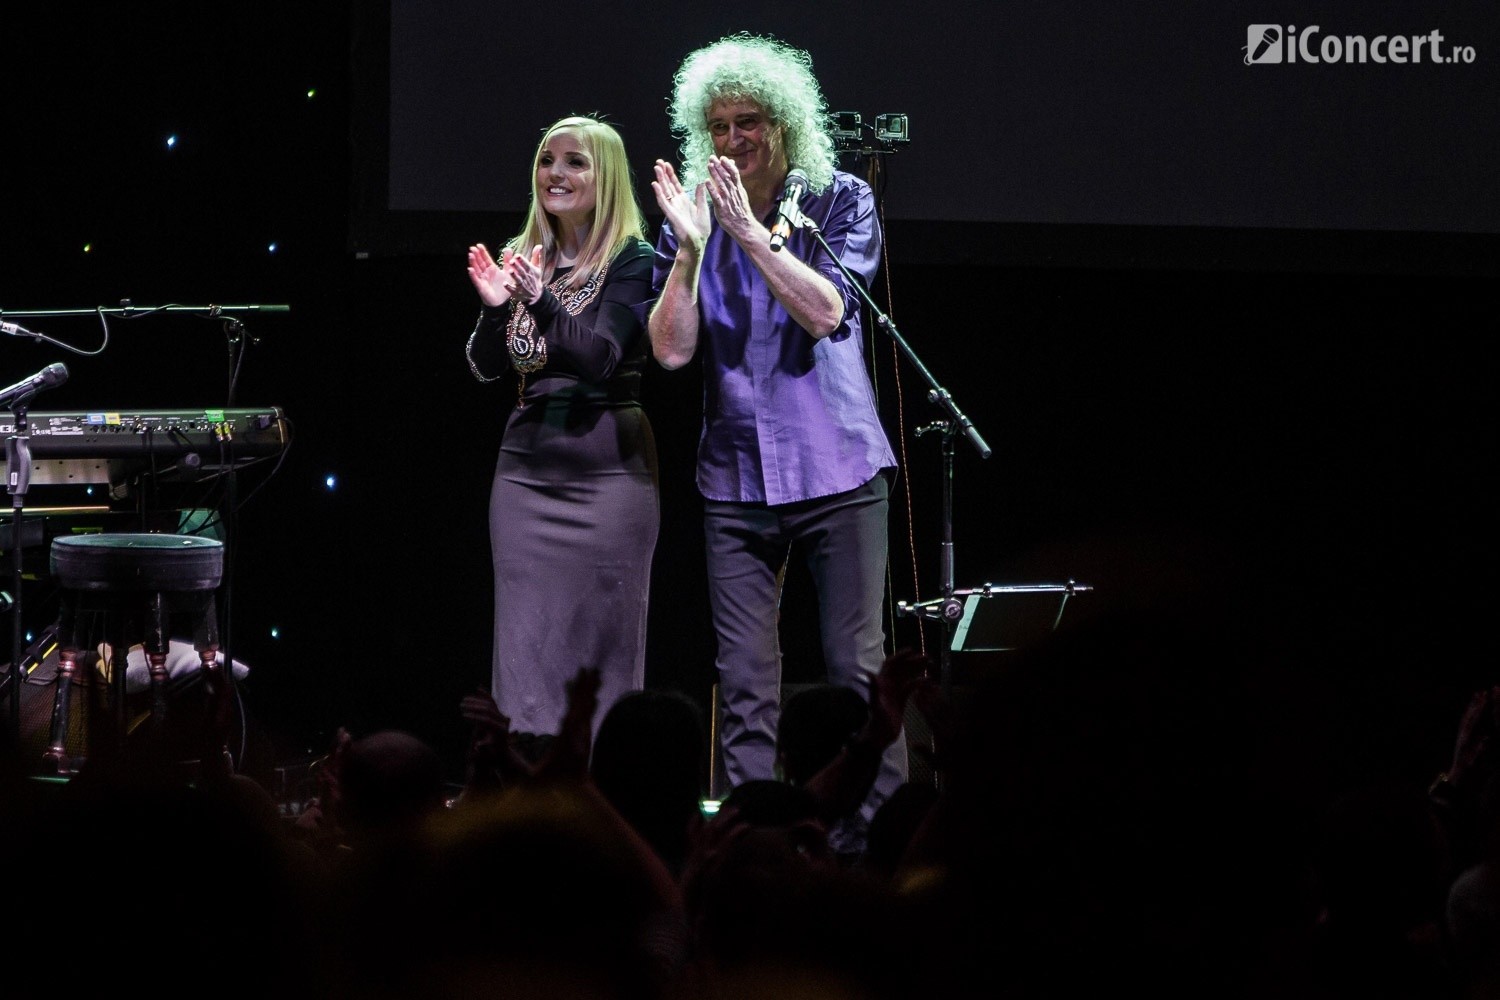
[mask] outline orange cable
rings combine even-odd
[[[893,339],[890,343],[893,379],[896,393],[897,423],[899,448],[898,471],[905,503],[908,554],[910,554],[914,604],[921,600],[915,549],[914,516],[911,496],[904,396],[904,384],[901,377],[900,354]],[[884,273],[887,304],[886,313],[894,319],[893,292],[890,271],[888,242],[882,239],[882,265]],[[926,656],[925,632],[918,617],[916,624],[919,651]],[[894,609],[894,587],[891,567],[888,560],[887,575],[887,589],[892,598],[888,605]],[[877,211],[882,234],[886,232],[883,198],[877,198]],[[893,611],[888,619],[888,630],[894,644],[895,622]],[[874,384],[879,407],[879,380]],[[874,332],[872,328],[871,335],[873,341]]]

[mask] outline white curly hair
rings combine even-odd
[[[804,171],[814,194],[829,187],[837,162],[826,103],[812,69],[811,55],[773,38],[743,32],[725,37],[688,55],[675,75],[670,110],[673,133],[681,139],[683,185],[690,189],[706,178],[706,165],[714,150],[706,113],[715,102],[748,100],[761,107],[771,122],[781,127],[788,164]]]

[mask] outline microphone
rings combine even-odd
[[[63,363],[53,363],[37,373],[0,391],[0,406],[11,406],[15,402],[42,390],[60,385],[68,379],[70,373]]]
[[[806,193],[809,182],[806,174],[799,168],[794,168],[788,173],[777,211],[777,218],[771,229],[770,247],[771,251],[781,251],[795,224],[794,220],[800,218],[799,203]]]
[[[8,335],[38,337],[38,335],[18,324],[0,321],[0,333]]]

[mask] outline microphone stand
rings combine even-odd
[[[122,300],[120,307],[100,307],[83,309],[31,310],[0,310],[0,317],[37,318],[51,318],[81,316],[118,316],[124,318],[139,318],[146,315],[162,312],[187,312],[205,315],[210,318],[239,313],[289,313],[291,308],[286,304],[198,305],[171,304],[159,306],[136,306],[129,300]],[[40,339],[44,335],[28,331],[16,334]]]
[[[12,497],[11,545],[12,579],[12,653],[7,677],[0,681],[6,688],[8,703],[7,726],[13,749],[19,750],[20,742],[20,709],[21,687],[24,680],[22,672],[22,654],[24,646],[24,629],[22,611],[23,574],[22,553],[23,536],[22,519],[25,495],[28,491],[32,461],[27,420],[27,404],[30,396],[24,396],[10,406],[14,417],[13,433],[6,439],[6,450],[8,490]]]
[[[859,280],[846,267],[830,247],[818,226],[797,209],[794,226],[809,232],[876,317],[876,325],[887,334],[929,387],[928,399],[946,412],[947,418],[918,429],[917,436],[938,430],[942,434],[943,452],[942,535],[940,551],[940,575],[942,596],[935,600],[913,604],[898,601],[897,614],[910,614],[942,622],[944,635],[940,655],[940,683],[945,696],[951,695],[951,634],[963,611],[963,604],[955,595],[952,525],[952,501],[954,438],[961,435],[970,443],[982,458],[988,459],[993,452],[969,418],[959,409],[950,392],[939,383],[899,332],[891,319],[877,305]]]
[[[229,721],[225,714],[238,698],[234,668],[233,620],[234,572],[238,541],[238,473],[231,456],[225,479],[225,490],[221,511],[224,561],[221,644],[224,661],[222,702],[214,706],[215,720],[222,733],[227,733]],[[249,347],[259,342],[240,319],[231,319],[227,325],[229,337],[229,380],[225,406],[232,409],[235,401],[239,371]],[[247,726],[242,712],[240,754],[234,759],[243,767]]]

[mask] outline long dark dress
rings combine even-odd
[[[550,291],[530,309],[545,350],[545,365],[525,375],[519,407],[512,403],[496,466],[489,511],[495,598],[492,693],[516,733],[556,734],[566,706],[566,685],[582,666],[598,666],[602,676],[595,726],[619,696],[642,687],[650,567],[659,528],[658,462],[652,429],[638,399],[648,348],[643,323],[651,298],[652,248],[634,241],[613,259],[597,295],[572,316]],[[512,367],[505,334],[512,307],[485,308],[467,344],[470,366],[481,381],[494,381]]]

